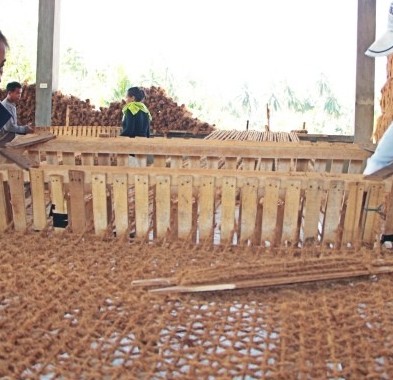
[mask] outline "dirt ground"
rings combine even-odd
[[[186,275],[205,281],[204,274],[213,273],[221,281],[227,281],[240,273],[236,268],[250,268],[249,272],[256,276],[255,269],[276,261],[286,273],[294,264],[299,274],[308,260],[325,260],[331,267],[350,266],[357,260],[365,262],[370,253],[359,252],[283,251],[265,251],[251,248],[215,247],[163,242],[154,245],[120,238],[105,240],[92,236],[79,237],[66,232],[59,234],[30,232],[25,234],[9,233],[1,235],[0,286],[0,379],[322,379],[389,379],[393,377],[393,277],[389,275],[371,275],[356,279],[227,291],[183,294],[155,294],[142,287],[133,287],[132,280],[179,276],[180,281]],[[388,258],[386,253],[378,252],[379,257]],[[248,278],[244,270],[240,277]],[[235,268],[232,272],[225,268]]]

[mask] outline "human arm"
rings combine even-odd
[[[121,136],[135,137],[136,121],[136,119],[134,115],[128,110],[126,110],[122,123],[123,129],[121,133]]]

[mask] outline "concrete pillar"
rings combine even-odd
[[[59,42],[60,20],[60,6],[61,0],[39,0],[38,34],[37,47],[37,61],[36,84],[36,103],[35,126],[51,126],[51,116],[52,108],[51,104],[53,91],[57,89],[58,85],[59,65]]]
[[[357,56],[356,73],[356,92],[355,115],[355,125],[354,142],[359,143],[370,143],[373,132],[374,116],[375,82],[375,63],[374,58],[367,57],[364,53],[367,49],[375,40],[376,26],[376,0],[358,0]]]

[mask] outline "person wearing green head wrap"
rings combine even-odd
[[[138,87],[132,87],[128,89],[126,99],[126,105],[122,108],[123,114],[123,118],[122,125],[123,129],[121,135],[122,136],[134,137],[138,136],[143,137],[150,137],[150,123],[152,119],[151,115],[147,107],[143,102],[145,95],[144,91]]]

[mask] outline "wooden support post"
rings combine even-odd
[[[69,172],[69,190],[70,200],[69,221],[73,232],[77,233],[81,233],[85,231],[88,222],[88,218],[85,199],[85,192],[84,188],[85,180],[85,174],[83,171],[71,170]]]
[[[26,207],[25,202],[24,179],[23,170],[13,169],[8,171],[8,177],[10,190],[12,210],[15,231],[25,231],[27,228]]]
[[[146,238],[150,227],[149,216],[149,179],[148,175],[135,175],[135,212],[136,232],[136,236],[140,238]]]
[[[258,187],[259,183],[257,178],[249,178],[242,187],[241,192],[241,209],[240,232],[240,242],[247,244],[249,242],[253,243],[255,238],[255,225],[257,212],[258,192]]]
[[[186,239],[191,237],[192,225],[192,203],[193,199],[192,195],[193,181],[193,176],[179,176],[178,179],[178,237],[181,239]]]
[[[30,168],[30,181],[32,201],[33,211],[33,226],[34,230],[43,230],[47,225],[46,207],[45,200],[45,194],[44,173],[42,169],[36,169]]]
[[[213,239],[214,219],[214,214],[215,192],[215,178],[211,176],[202,176],[200,179],[199,202],[199,236],[201,241],[205,241],[207,239]]]
[[[92,173],[92,185],[93,207],[93,217],[95,233],[98,235],[103,235],[106,231],[108,227],[108,216],[107,193],[106,173]]]
[[[237,180],[236,177],[224,177],[222,186],[221,215],[221,243],[225,244],[232,243],[232,239],[235,227],[235,212],[236,190],[236,184]]]
[[[8,202],[5,189],[5,184],[3,181],[3,176],[0,172],[0,232],[1,232],[5,231],[8,226],[10,222],[10,219],[8,214],[7,205]]]
[[[129,218],[128,195],[128,179],[127,174],[115,174],[113,178],[113,189],[114,207],[115,221],[116,233],[118,237],[124,234],[128,231],[129,223]]]
[[[155,224],[158,238],[164,238],[170,228],[170,218],[171,204],[170,199],[171,180],[171,176],[167,175],[165,176],[157,176],[156,181],[156,193],[155,197],[156,217]]]

